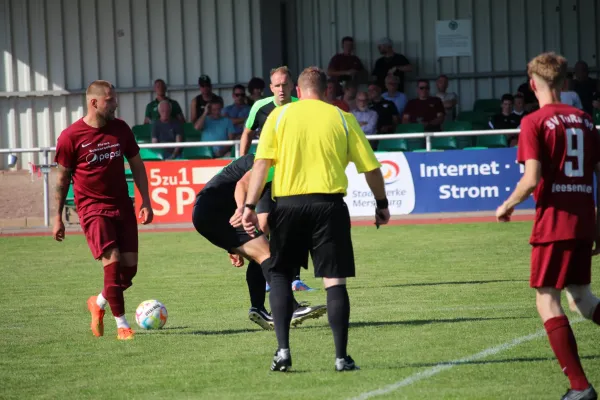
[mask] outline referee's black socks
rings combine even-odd
[[[293,312],[294,300],[291,285],[291,278],[286,274],[280,272],[272,271],[270,286],[271,286],[270,297],[271,312],[275,323],[275,331],[278,343],[279,349],[289,349],[289,338],[290,324]]]
[[[267,283],[271,286],[271,276],[272,272],[270,271],[271,263],[271,258],[267,259],[261,264],[261,268],[266,282]],[[292,292],[293,300],[293,309],[294,313],[299,307],[300,309],[300,305],[295,298],[295,297]],[[300,278],[295,278],[298,279]]]
[[[347,349],[350,311],[350,303],[346,285],[336,285],[326,289],[327,293],[327,310],[328,320],[333,334],[336,353],[336,358],[344,358],[347,354]]]
[[[260,265],[254,261],[250,261],[248,265],[246,275],[246,279],[250,296],[251,306],[264,310],[265,308],[265,288],[266,282]]]

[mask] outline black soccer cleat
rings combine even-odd
[[[293,313],[291,321],[291,326],[295,327],[301,324],[308,319],[316,319],[326,314],[327,310],[326,305],[308,306],[301,306]]]
[[[261,309],[256,307],[251,307],[248,314],[249,319],[254,322],[262,328],[266,330],[273,330],[274,328],[273,318],[265,309]]]
[[[591,384],[587,389],[582,391],[578,391],[571,389],[567,391],[565,395],[560,400],[597,400],[598,396],[596,391]]]
[[[345,371],[358,370],[360,369],[360,367],[356,365],[353,359],[352,359],[350,355],[348,355],[343,358],[336,358],[335,363],[335,367],[336,371],[341,372]]]
[[[278,372],[287,372],[291,368],[292,364],[291,354],[289,349],[278,349],[275,353],[270,370]]]

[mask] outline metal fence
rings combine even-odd
[[[384,134],[366,135],[367,139],[380,141],[384,140],[399,139],[425,139],[426,143],[426,150],[431,152],[432,146],[432,138],[441,137],[457,137],[507,134],[517,134],[521,131],[518,129],[508,129],[504,130],[483,130],[461,131],[431,132],[410,133],[402,134]],[[45,226],[49,226],[49,212],[50,208],[49,197],[49,176],[51,168],[57,165],[49,162],[50,153],[55,151],[57,147],[37,147],[35,148],[0,149],[0,154],[6,154],[13,155],[21,153],[42,153],[42,157],[43,163],[35,166],[41,169],[43,176],[44,220]],[[226,141],[182,142],[166,143],[147,143],[139,144],[140,148],[152,148],[156,149],[171,148],[204,147],[211,146],[235,146],[235,151],[234,155],[236,158],[240,156],[240,140],[228,140]],[[251,144],[257,144],[259,140],[253,140]],[[600,130],[600,126],[596,127]]]

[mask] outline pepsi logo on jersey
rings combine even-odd
[[[114,151],[98,152],[94,151],[90,151],[86,158],[86,162],[89,164],[102,163],[103,161],[110,160],[114,158],[120,157],[122,156],[120,148]]]

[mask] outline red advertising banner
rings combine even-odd
[[[191,216],[196,194],[200,191],[209,180],[225,166],[229,164],[232,160],[224,159],[217,159],[213,160],[192,160],[172,161],[144,162],[148,176],[149,192],[154,215],[153,223],[170,223],[191,222]],[[141,203],[141,196],[136,186],[135,193],[135,202],[137,212]]]

